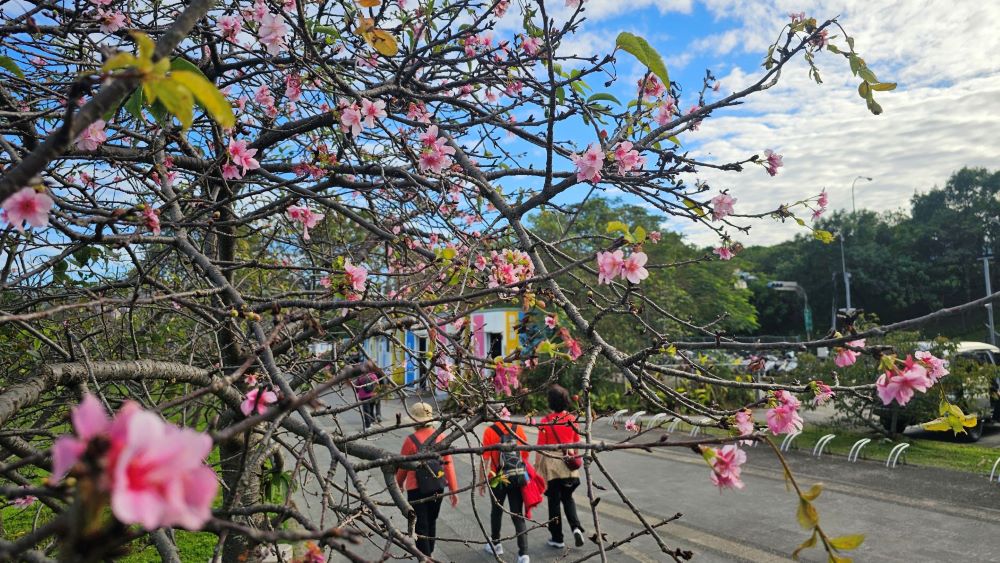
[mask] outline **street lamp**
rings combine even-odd
[[[852,201],[852,213],[856,213],[855,194],[855,185],[858,180],[863,179],[868,181],[872,181],[874,179],[871,177],[861,176],[857,176],[852,183],[851,191]]]
[[[809,306],[808,297],[804,288],[796,282],[792,281],[772,281],[767,283],[767,288],[779,291],[793,291],[799,294],[804,299],[804,321],[806,332],[807,340],[811,340],[811,333],[813,326],[812,312]]]
[[[842,269],[846,295],[845,306],[848,313],[852,310],[850,283],[851,274],[846,269],[846,262],[844,246],[844,232],[841,230],[838,237],[840,240],[840,245],[842,261]]]
[[[982,257],[985,282],[986,295],[988,296],[992,294],[989,260],[993,257],[992,248],[990,247],[988,238],[984,237],[984,253]],[[989,333],[989,340],[991,345],[996,345],[996,334],[994,326],[993,304],[988,302],[985,306],[987,313],[987,326]]]

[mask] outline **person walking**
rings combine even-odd
[[[545,479],[547,486],[545,493],[548,499],[550,540],[546,544],[554,548],[565,548],[562,515],[563,513],[578,547],[584,546],[584,533],[577,513],[573,492],[580,485],[579,470],[583,460],[575,451],[557,452],[540,450],[536,452],[535,467],[539,475]],[[538,445],[564,444],[577,443],[580,439],[574,414],[567,412],[571,404],[568,390],[558,385],[552,385],[547,392],[548,405],[551,412],[540,421],[539,428]]]
[[[504,552],[500,539],[504,509],[503,504],[506,499],[515,529],[518,548],[518,563],[530,563],[530,558],[527,552],[527,532],[524,514],[524,501],[522,489],[529,481],[529,474],[527,469],[528,451],[505,451],[491,450],[484,452],[481,468],[483,480],[480,484],[480,495],[485,494],[486,486],[489,485],[491,501],[491,540],[484,548],[487,554],[500,556]],[[483,434],[482,443],[484,447],[499,445],[526,445],[528,442],[522,426],[508,421],[501,421],[487,427]]]
[[[377,393],[377,387],[379,379],[378,375],[373,372],[369,372],[354,379],[352,384],[356,392],[357,398],[361,404],[363,431],[366,431],[375,422],[375,403],[374,398]]]
[[[397,484],[407,492],[407,498],[416,515],[415,531],[417,536],[416,545],[419,551],[430,558],[435,548],[436,524],[440,511],[445,487],[450,491],[448,497],[452,507],[457,507],[459,501],[457,480],[453,463],[450,455],[445,455],[439,460],[433,458],[423,461],[421,466],[414,470],[398,469],[396,475]],[[405,439],[399,455],[406,456],[428,450],[426,443],[434,432],[432,421],[434,417],[433,407],[426,403],[421,402],[410,406],[410,416],[417,425],[415,431]],[[435,442],[443,440],[443,434],[438,434]]]

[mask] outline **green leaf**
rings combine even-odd
[[[830,546],[838,550],[847,551],[857,549],[863,542],[866,537],[862,534],[853,534],[835,538],[831,538],[829,541]]]
[[[607,224],[606,231],[608,233],[621,232],[626,240],[626,241],[630,242],[634,242],[634,240],[628,226],[624,223],[619,221],[612,221]]]
[[[138,121],[143,123],[142,107],[144,102],[141,88],[137,88],[123,105],[124,109]]]
[[[814,506],[808,500],[801,499],[797,513],[797,519],[801,527],[805,529],[814,529],[819,522],[819,516]]]
[[[858,88],[858,92],[859,96],[866,100],[871,97],[871,86],[866,82],[861,82]]]
[[[640,226],[636,226],[633,233],[634,238],[636,243],[639,244],[643,243],[645,241],[647,234],[644,228]]]
[[[678,146],[682,145],[678,138],[675,136],[670,136],[666,139]]]
[[[590,96],[587,100],[588,104],[600,101],[609,101],[621,105],[621,103],[616,97],[611,94],[607,93],[597,93]]]
[[[842,52],[836,46],[832,44],[828,44],[827,47],[828,51],[832,52],[836,54],[841,54]]]
[[[193,112],[194,100],[192,92],[183,86],[179,81],[163,79],[143,86],[154,95],[157,100],[161,102],[167,111],[177,117],[184,129],[189,129],[193,121]]]
[[[812,486],[808,491],[802,493],[802,497],[810,501],[816,500],[821,493],[823,488],[823,484],[817,483]]]
[[[792,554],[792,559],[798,560],[799,554],[804,550],[811,548],[815,546],[817,541],[817,533],[814,531],[812,535],[806,540],[796,548]]]
[[[669,87],[670,81],[667,69],[659,53],[649,45],[647,41],[643,38],[627,32],[621,32],[616,39],[616,46],[631,54],[657,76],[659,77],[663,84]]]
[[[565,101],[565,88],[560,86],[555,93],[558,104],[562,105]]]
[[[801,218],[797,217],[795,217],[795,221],[801,226],[805,226],[806,225],[805,221]]]
[[[20,68],[18,67],[13,59],[7,56],[0,56],[0,68],[7,70],[16,76],[20,78],[24,78],[24,75]]]
[[[889,91],[893,90],[897,87],[897,83],[875,83],[870,85],[871,89],[875,91]]]
[[[214,84],[210,81],[195,67],[195,71],[187,70],[173,70],[170,75],[170,79],[182,85],[191,92],[208,114],[224,128],[232,128],[235,124],[235,118],[230,103]]]
[[[688,198],[684,197],[682,200],[685,206],[694,211],[698,216],[703,217],[706,215],[706,211],[696,202]]]

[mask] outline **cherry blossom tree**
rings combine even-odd
[[[598,475],[628,500],[598,459],[635,447],[695,447],[706,457],[705,479],[738,490],[745,443],[800,427],[799,400],[839,393],[866,393],[902,403],[945,374],[936,359],[866,345],[865,340],[922,320],[860,332],[850,323],[814,343],[743,344],[718,329],[715,319],[691,321],[646,295],[643,286],[667,268],[693,268],[740,252],[729,234],[772,219],[803,229],[828,206],[825,192],[774,204],[769,214],[745,214],[726,188],[690,180],[707,168],[746,174],[780,174],[782,156],[768,149],[733,162],[714,161],[694,149],[698,124],[772,87],[800,58],[818,83],[820,63],[857,77],[860,95],[874,115],[882,111],[874,96],[895,86],[878,80],[838,22],[793,14],[748,84],[720,86],[710,72],[699,85],[672,81],[660,55],[641,37],[622,32],[612,53],[583,58],[563,46],[587,18],[587,0],[370,0],[123,3],[113,0],[71,3],[24,0],[0,19],[0,193],[4,227],[0,235],[0,331],[5,342],[0,397],[0,494],[21,504],[36,499],[54,513],[54,519],[17,541],[0,540],[0,558],[82,560],[111,559],[146,541],[167,561],[180,560],[170,527],[216,533],[218,558],[234,562],[279,541],[311,541],[310,558],[336,552],[355,561],[366,542],[399,557],[421,557],[413,538],[413,511],[392,476],[433,456],[484,451],[459,442],[480,423],[494,421],[564,370],[574,370],[581,383],[582,443],[516,448],[581,451],[589,496]],[[377,337],[396,341],[401,330],[423,330],[437,342],[431,383],[448,389],[438,450],[404,458],[369,439],[410,424],[404,420],[359,432],[338,421],[359,406],[349,382],[379,368],[364,354],[364,342]],[[600,252],[576,255],[570,237],[541,238],[531,229],[531,216],[545,210],[574,222],[571,206],[609,187],[621,191],[669,218],[692,221],[720,237],[716,252],[684,263],[651,263],[644,249],[660,241],[659,226],[615,223],[586,237]],[[692,355],[700,350],[803,349],[835,345],[840,367],[874,354],[885,372],[866,385],[845,388],[835,380],[789,385],[723,379],[697,367]],[[620,372],[649,409],[724,432],[687,441],[651,441],[633,422],[631,441],[611,446],[593,439],[592,378],[598,361]],[[537,340],[505,358],[472,354],[469,312],[496,305],[517,306],[526,313],[520,329]],[[668,375],[703,384],[762,391],[764,400],[734,410],[703,405],[667,384]],[[276,503],[265,493],[279,476],[320,483],[331,519],[317,520],[286,495]],[[810,540],[836,557],[861,542],[855,535],[834,536],[822,528],[813,502],[819,492],[793,483]],[[637,347],[616,342],[616,325],[640,325],[648,340]],[[685,557],[640,518],[667,558]],[[594,550],[603,558],[617,539],[597,535]],[[683,328],[666,332],[649,322],[650,312]],[[334,342],[334,351],[317,357],[308,350],[316,342]],[[396,397],[404,387],[392,382],[378,394]],[[770,408],[765,421],[751,419],[753,406]]]

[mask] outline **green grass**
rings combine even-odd
[[[999,449],[953,441],[943,433],[940,440],[920,439],[902,436],[891,442],[873,432],[844,431],[838,428],[823,426],[809,426],[804,429],[802,434],[795,439],[794,444],[800,451],[810,452],[821,437],[831,433],[837,436],[827,444],[823,455],[831,454],[846,457],[854,443],[863,438],[871,438],[871,442],[864,447],[862,459],[886,460],[892,447],[901,442],[909,443],[910,447],[905,450],[905,460],[907,464],[921,466],[936,467],[974,473],[988,473],[1000,453]],[[720,429],[703,427],[702,432],[712,436],[729,436],[730,434]],[[677,427],[677,431],[686,434],[691,427],[683,423]],[[770,437],[778,445],[785,436]]]
[[[818,439],[827,434],[837,434],[824,451],[845,457],[854,443],[863,438],[872,438],[871,442],[863,448],[863,453],[868,459],[885,460],[893,446],[901,442],[909,443],[910,447],[905,451],[906,463],[914,465],[935,467],[977,473],[988,472],[1000,452],[993,448],[944,440],[916,439],[902,436],[891,442],[876,434],[846,431],[828,427],[807,427],[795,442],[801,450],[811,451]]]

